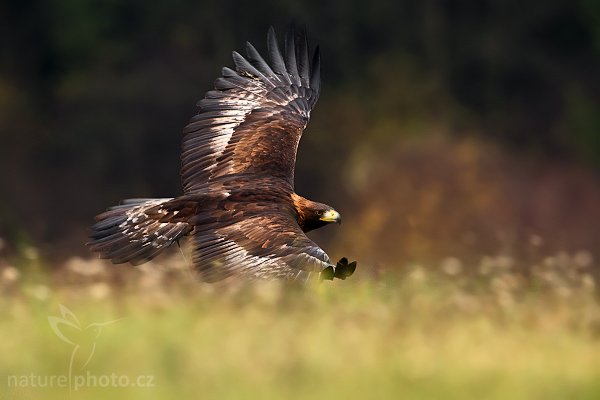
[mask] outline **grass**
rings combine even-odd
[[[214,399],[339,399],[390,398],[423,399],[594,399],[600,398],[600,310],[589,260],[562,254],[522,273],[502,259],[484,259],[480,265],[467,268],[457,260],[446,261],[440,268],[405,267],[402,273],[375,279],[360,274],[344,282],[328,282],[304,289],[273,283],[210,286],[191,282],[184,271],[167,259],[137,270],[130,268],[106,268],[98,261],[74,260],[53,275],[37,268],[35,258],[24,260],[20,269],[3,268],[0,283],[0,399],[152,399],[175,398]],[[82,346],[74,358],[72,375],[85,377],[81,387],[39,387],[49,375],[67,376],[73,345],[60,340],[48,322],[49,315],[74,320],[61,314],[61,305],[72,311],[82,327],[95,322],[118,320],[103,327],[99,336],[72,328],[68,337]],[[137,385],[94,387],[94,381],[113,376]],[[95,342],[96,348],[87,366],[81,368]],[[9,384],[12,375],[26,384]]]

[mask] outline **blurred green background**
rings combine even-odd
[[[522,260],[560,251],[583,251],[593,256],[600,247],[600,2],[592,0],[518,1],[411,0],[407,1],[168,1],[63,0],[57,1],[2,1],[0,13],[0,229],[5,254],[17,254],[23,245],[37,246],[45,258],[52,261],[87,252],[83,244],[94,215],[125,197],[169,197],[180,193],[179,164],[181,129],[195,113],[194,103],[204,96],[223,65],[231,66],[231,50],[242,50],[247,39],[264,52],[267,27],[274,25],[280,36],[290,22],[306,24],[313,44],[321,45],[323,92],[300,148],[295,189],[305,196],[334,205],[345,216],[342,228],[328,228],[314,235],[332,255],[358,258],[375,270],[394,261],[428,261],[450,256],[468,260],[488,254],[508,254]]]

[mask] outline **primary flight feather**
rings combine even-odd
[[[232,276],[305,280],[312,276],[328,279],[343,278],[352,274],[356,264],[343,259],[334,267],[325,252],[304,234],[332,222],[341,222],[340,214],[330,206],[305,199],[294,192],[294,169],[298,144],[320,92],[320,60],[318,47],[310,54],[305,31],[297,34],[291,29],[287,34],[282,52],[272,27],[268,33],[267,45],[270,63],[248,42],[245,57],[233,51],[234,69],[224,67],[212,90],[198,104],[199,110],[184,130],[181,173],[184,194],[176,198],[154,199],[129,199],[97,216],[88,247],[114,263],[144,263],[184,236],[190,236],[193,248],[193,268],[200,280],[213,282]]]

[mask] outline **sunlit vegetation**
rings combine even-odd
[[[17,376],[67,375],[72,346],[59,339],[48,322],[48,316],[61,316],[61,305],[73,312],[83,328],[91,323],[118,320],[103,328],[90,362],[82,369],[86,356],[74,357],[73,375],[152,377],[152,387],[92,387],[91,378],[71,392],[71,398],[157,399],[162,398],[317,398],[528,399],[592,399],[600,396],[600,347],[598,340],[600,313],[593,270],[596,264],[589,252],[555,254],[524,272],[511,257],[487,257],[470,266],[453,257],[436,266],[406,265],[391,274],[372,279],[365,264],[347,281],[333,281],[302,289],[277,283],[206,285],[190,281],[183,258],[179,254],[136,269],[107,266],[104,262],[73,259],[53,274],[36,272],[40,261],[34,249],[28,249],[19,268],[6,264],[0,272],[0,354],[11,354],[0,361],[0,376]],[[13,386],[5,379],[0,385],[4,399],[65,398],[70,390],[64,387]],[[90,343],[83,332],[76,339]]]

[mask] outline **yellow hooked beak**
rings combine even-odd
[[[341,224],[341,215],[336,211],[332,209],[325,211],[321,217],[320,220],[326,222],[335,222]]]

